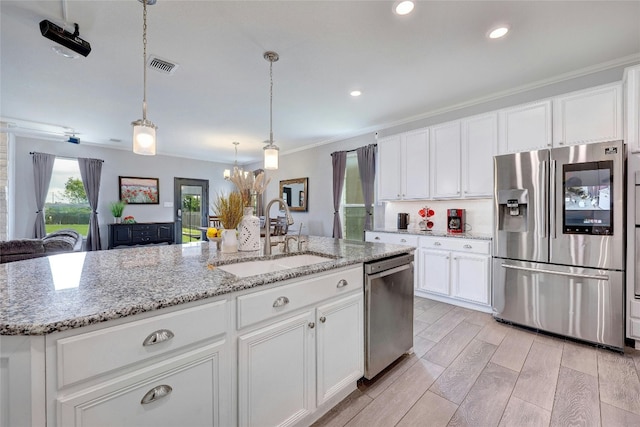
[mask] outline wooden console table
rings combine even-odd
[[[164,223],[146,223],[124,224],[109,224],[108,250],[118,246],[129,246],[160,243],[174,244],[175,240],[174,230],[176,225],[172,222]]]

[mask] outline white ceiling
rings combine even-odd
[[[640,60],[640,1],[419,1],[412,15],[401,17],[393,14],[391,1],[212,1],[160,0],[148,9],[148,52],[181,65],[172,76],[148,70],[148,118],[158,126],[158,153],[232,163],[234,156],[232,141],[239,141],[238,159],[241,164],[261,159],[263,141],[269,138],[269,64],[262,56],[267,49],[279,52],[280,60],[273,65],[274,88],[273,113],[274,138],[282,153],[379,129],[455,105],[583,69],[599,69]],[[83,142],[131,149],[131,122],[142,117],[142,4],[138,0],[100,1],[96,0],[0,1],[0,117],[14,121],[27,120],[26,128],[41,123],[74,129]],[[91,55],[69,61],[51,50],[55,43],[41,36],[37,24],[44,18],[63,25],[65,15],[68,23],[78,22],[81,37],[92,44]],[[497,23],[508,23],[512,29],[505,39],[490,41],[484,34]],[[351,89],[363,90],[359,99],[348,96]]]

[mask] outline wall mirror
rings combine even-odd
[[[308,198],[308,178],[296,178],[298,179],[282,180],[280,182],[280,194],[282,198],[287,204],[290,211],[308,211],[308,206],[307,202]]]

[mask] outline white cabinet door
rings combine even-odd
[[[462,120],[462,183],[463,197],[490,197],[493,193],[493,158],[498,152],[498,112],[486,114]]]
[[[461,195],[460,180],[461,139],[460,130],[460,122],[456,121],[431,127],[430,132],[431,147],[430,158],[430,166],[431,194],[432,198],[455,198]]]
[[[363,348],[364,339],[363,334],[363,292],[318,307],[316,313],[317,335],[317,406],[321,405],[347,386],[356,382],[363,374],[364,353]]]
[[[625,101],[624,120],[624,141],[628,144],[630,152],[640,152],[640,65],[625,69],[624,82],[624,97]]]
[[[239,426],[265,426],[290,425],[310,414],[314,410],[315,364],[315,317],[313,311],[307,311],[279,322],[240,336],[238,340],[238,370]]]
[[[431,250],[419,248],[418,252],[419,254],[419,266],[420,276],[417,285],[419,289],[444,295],[450,295],[450,253],[446,251]]]
[[[551,147],[552,143],[552,106],[550,100],[546,100],[533,103],[521,105],[499,111],[499,145],[501,154],[519,152],[539,149]]]
[[[378,199],[381,200],[396,200],[401,198],[401,183],[400,179],[401,163],[401,143],[399,134],[378,141]]]
[[[622,139],[622,85],[617,83],[580,91],[557,97],[553,102],[553,146],[558,146],[618,140]]]
[[[120,381],[109,381],[95,387],[89,387],[80,392],[60,396],[57,400],[57,426],[135,426],[139,427],[172,426],[211,426],[226,425],[229,420],[219,418],[228,412],[230,408],[220,408],[221,393],[228,394],[229,390],[220,390],[221,351],[225,346],[223,341],[192,353],[188,357],[180,358],[167,362],[167,366],[149,367],[123,376]]]
[[[409,132],[402,135],[402,156],[403,168],[400,170],[403,190],[401,193],[403,199],[424,199],[429,197],[429,133],[428,129],[421,129],[421,130]]]
[[[490,258],[486,256],[460,253],[454,252],[452,255],[452,284],[453,296],[474,302],[484,304],[489,304],[490,293],[489,290],[489,276]]]

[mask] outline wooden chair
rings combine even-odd
[[[209,227],[218,228],[222,228],[222,225],[220,220],[218,216],[209,216]]]

